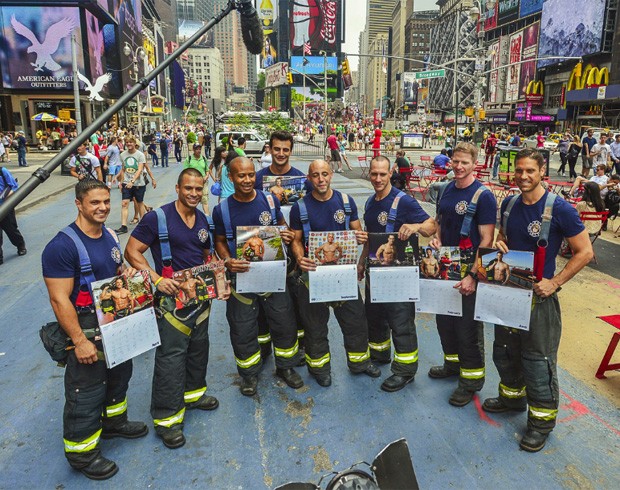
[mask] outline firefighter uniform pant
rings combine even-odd
[[[330,356],[328,336],[328,324],[330,313],[329,308],[332,307],[344,337],[344,345],[347,356],[347,365],[351,372],[356,373],[364,372],[370,364],[370,354],[368,344],[368,328],[364,310],[364,305],[359,292],[356,300],[328,303],[310,303],[309,289],[302,281],[299,290],[299,309],[305,329],[305,357],[309,372],[315,375],[330,374]]]
[[[65,373],[65,404],[63,418],[63,432],[65,455],[71,466],[77,469],[87,466],[100,454],[99,441],[103,428],[113,429],[127,420],[127,402],[126,397],[129,381],[132,375],[132,360],[127,361],[111,369],[106,368],[105,360],[99,360],[92,364],[82,364],[77,361],[74,351],[69,352]],[[96,313],[78,314],[79,323],[83,329],[95,329],[98,325]],[[97,351],[103,351],[101,340],[95,340]]]
[[[151,412],[156,430],[162,431],[168,428],[182,429],[186,405],[198,401],[205,393],[207,389],[206,377],[209,354],[209,337],[208,330],[210,307],[208,300],[190,319],[182,321],[174,317],[172,313],[165,313],[158,321],[161,344],[156,350],[152,388]]]
[[[365,307],[369,333],[369,343],[371,359],[383,363],[389,363],[391,359],[391,347],[390,332],[394,346],[394,358],[391,364],[391,370],[393,374],[403,376],[415,376],[418,366],[418,344],[415,320],[415,303],[402,302],[396,303],[371,303],[369,286],[367,282],[366,289],[366,300]]]
[[[459,374],[459,386],[470,391],[476,391],[483,388],[485,376],[483,324],[474,320],[475,294],[467,296],[462,296],[463,317],[459,317],[443,315],[436,315],[436,321],[444,355],[444,365],[447,369]]]
[[[524,407],[526,398],[529,406],[528,415],[528,428],[543,433],[548,433],[555,427],[559,403],[559,388],[557,374],[557,355],[561,334],[561,314],[557,293],[545,299],[534,296],[535,305],[532,311],[529,331],[520,330],[499,326],[495,326],[495,338],[493,348],[493,360],[500,376],[499,395],[508,407]]]
[[[297,365],[299,358],[299,351],[294,313],[290,296],[288,292],[270,294],[265,296],[261,296],[253,294],[241,295],[235,291],[227,301],[226,310],[226,315],[230,328],[230,336],[238,371],[242,377],[257,376],[262,367],[262,361],[261,350],[258,339],[259,333],[258,319],[259,315],[259,303],[265,315],[266,322],[269,326],[270,336],[273,343],[276,367],[284,369],[291,368]]]

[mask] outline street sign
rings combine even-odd
[[[415,72],[415,74],[416,80],[425,79],[438,78],[445,77],[445,69],[438,69],[440,70],[423,71],[419,72]]]

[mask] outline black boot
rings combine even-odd
[[[534,430],[528,429],[526,433],[523,437],[520,443],[520,448],[526,451],[531,452],[537,452],[541,450],[545,445],[549,434],[547,433],[544,434]]]
[[[414,376],[403,376],[394,374],[384,380],[381,386],[381,390],[388,392],[395,392],[400,390],[410,383],[414,381]]]
[[[86,466],[79,468],[73,468],[75,469],[83,474],[90,479],[97,480],[105,480],[110,478],[118,472],[118,467],[116,463],[106,458],[100,454]]]

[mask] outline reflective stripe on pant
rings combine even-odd
[[[183,322],[168,314],[158,320],[161,344],[156,351],[152,390],[151,413],[156,428],[161,427],[166,428],[179,425],[182,427],[186,403],[190,403],[197,400],[206,390],[206,377],[209,354],[209,336],[208,331],[210,303],[208,302],[190,319]],[[189,399],[185,399],[189,393]],[[198,398],[194,399],[199,392]]]
[[[499,326],[495,326],[495,334],[493,359],[500,376],[500,396],[507,406],[523,405],[523,397],[527,397],[529,406],[528,417],[528,428],[544,433],[550,432],[555,426],[559,403],[559,387],[557,375],[557,355],[561,334],[561,313],[557,294],[553,294],[550,298],[544,299],[535,296],[529,331],[520,330]]]
[[[484,366],[483,323],[474,320],[475,294],[467,296],[462,296],[463,312],[463,317],[456,317],[444,315],[436,315],[437,326],[444,354],[445,364],[448,369],[455,367],[452,363],[453,356],[457,355],[460,369],[459,386],[472,391],[483,389],[485,376]]]
[[[299,357],[296,326],[289,293],[274,293],[268,296],[246,295],[242,296],[249,301],[242,301],[233,294],[229,299],[226,306],[226,315],[230,328],[230,336],[238,371],[241,376],[256,376],[260,371],[262,364],[260,348],[258,339],[259,331],[258,325],[259,303],[264,312],[266,320],[269,325],[271,338],[274,346],[275,362],[278,368],[291,368],[297,365]]]
[[[101,360],[91,364],[79,364],[73,350],[67,358],[65,374],[65,404],[63,418],[63,436],[66,456],[72,467],[79,468],[86,466],[99,455],[98,441],[103,426],[112,427],[118,422],[126,421],[126,397],[129,381],[132,375],[132,361],[130,360],[111,369],[107,369],[105,361]],[[98,326],[96,314],[85,314],[77,316],[82,329],[91,329]],[[98,350],[103,350],[101,340],[96,340],[95,344]]]
[[[365,308],[369,331],[369,343],[371,355],[371,359],[386,363],[390,361],[390,332],[393,341],[395,353],[391,366],[391,370],[394,374],[404,376],[415,376],[418,366],[418,342],[415,321],[415,304],[406,302],[385,304],[381,303],[371,303],[368,281],[366,287],[366,299]]]
[[[300,312],[305,329],[305,343],[306,361],[309,371],[313,374],[330,374],[330,358],[328,336],[328,324],[330,313],[329,308],[332,306],[344,338],[344,344],[347,355],[347,365],[352,372],[359,373],[364,371],[370,364],[370,355],[368,343],[368,332],[366,318],[364,314],[364,306],[359,293],[357,299],[336,303],[310,303],[308,289],[302,281],[298,290]]]

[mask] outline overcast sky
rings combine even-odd
[[[366,1],[354,0],[348,0],[346,3],[346,22],[345,31],[346,37],[345,42],[342,46],[342,50],[347,53],[359,53],[359,35],[365,26],[366,18]],[[433,10],[437,9],[436,0],[414,0],[414,11],[429,10]],[[352,70],[357,70],[359,57],[352,57],[348,59]]]

